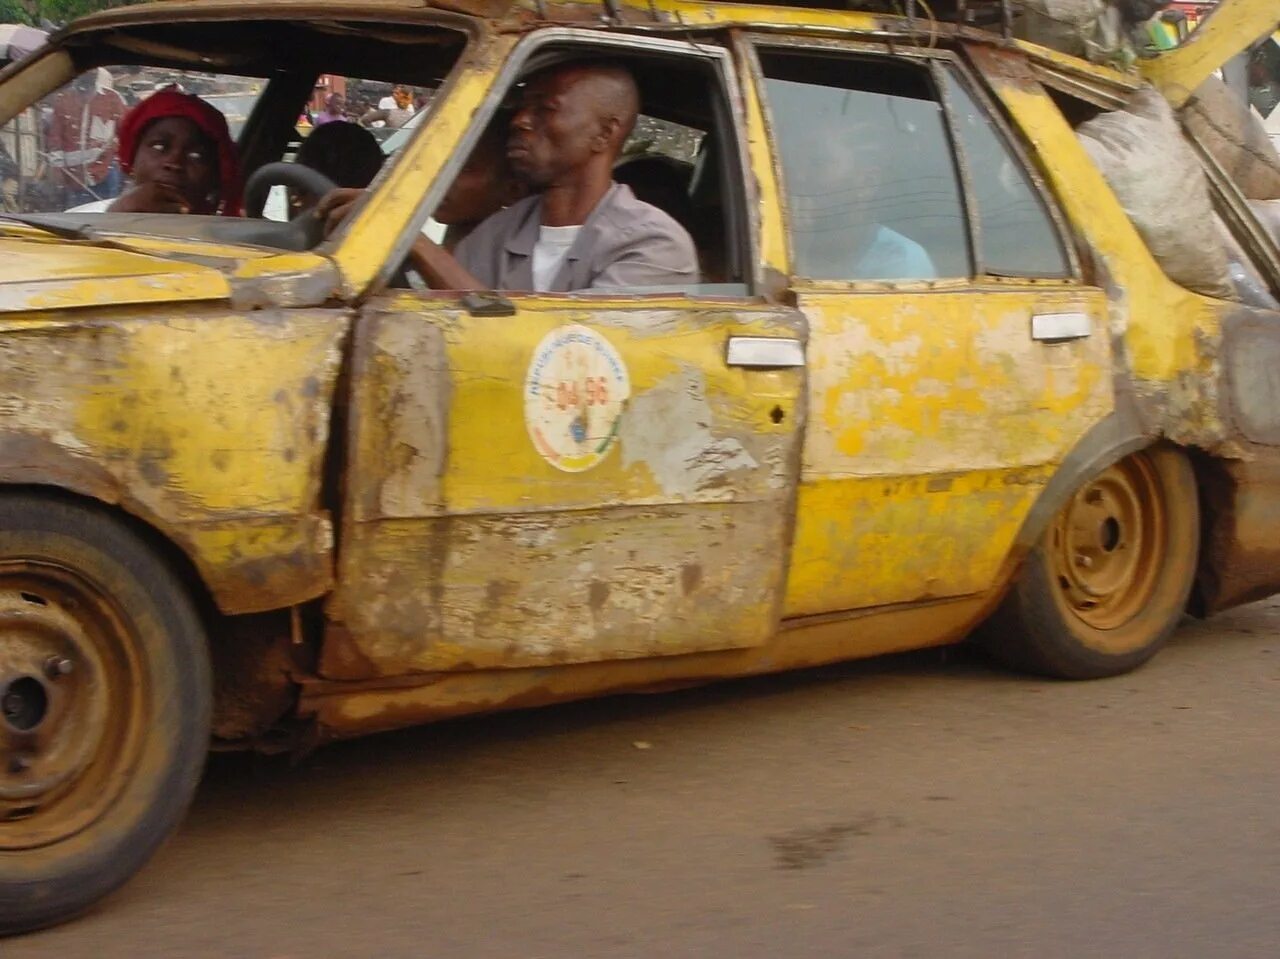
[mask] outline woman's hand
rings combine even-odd
[[[158,182],[152,182],[131,187],[107,207],[109,212],[170,213],[186,214],[192,212],[190,202],[181,192],[174,187]]]

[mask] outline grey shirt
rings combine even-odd
[[[636,198],[628,186],[615,183],[590,213],[550,285],[550,292],[562,292],[598,288],[688,285],[700,282],[695,248],[687,232],[669,214]],[[454,256],[486,289],[533,291],[532,257],[541,224],[541,196],[525,198],[487,218],[455,248]]]

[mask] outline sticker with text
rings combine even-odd
[[[631,390],[626,366],[615,348],[600,334],[580,325],[567,325],[549,332],[534,351],[525,381],[525,417],[529,435],[539,453],[554,467],[567,472],[579,472],[592,468],[604,458],[617,436],[622,410]]]

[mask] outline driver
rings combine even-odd
[[[123,171],[132,177],[132,185],[106,209],[112,212],[181,213],[241,215],[241,185],[238,157],[223,114],[199,97],[170,89],[158,91],[123,115],[119,130],[119,156]]]
[[[613,182],[611,170],[638,115],[639,96],[634,77],[624,68],[612,63],[572,62],[545,69],[529,78],[507,134],[507,160],[514,174],[538,192],[490,216],[451,252],[423,237],[417,238],[410,253],[412,265],[433,288],[455,290],[513,290],[562,292],[585,289],[698,283],[696,251],[688,233],[668,214],[636,198],[627,186]],[[353,196],[336,190],[322,200],[316,211],[333,227],[349,212]]]

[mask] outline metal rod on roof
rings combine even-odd
[[[967,16],[967,5],[966,0],[957,0],[957,22],[962,26],[966,24]]]
[[[1012,39],[1013,33],[1013,13],[1010,0],[1000,0],[1002,20],[1002,30],[1005,40]]]
[[[908,29],[914,33],[914,23],[916,8],[916,0],[906,0],[905,7],[906,17],[908,21]]]

